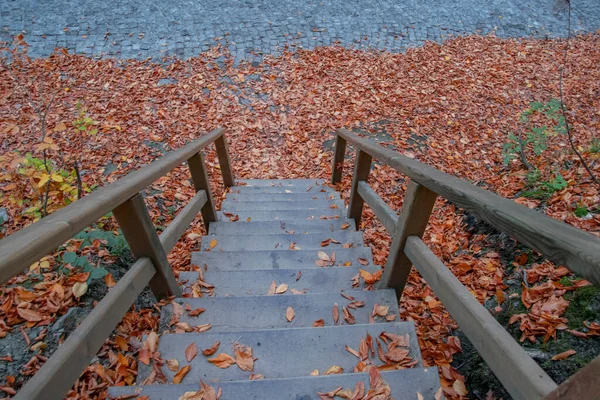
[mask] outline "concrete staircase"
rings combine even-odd
[[[175,299],[173,304],[163,308],[158,351],[162,360],[177,360],[178,367],[169,369],[166,363],[160,368],[168,383],[159,384],[160,379],[148,378],[154,369],[138,362],[138,382],[149,380],[155,384],[133,387],[111,387],[108,394],[116,398],[134,394],[154,400],[178,399],[187,392],[198,392],[200,381],[222,391],[221,399],[320,399],[318,392],[331,392],[341,387],[353,391],[362,380],[367,395],[371,383],[368,372],[368,365],[381,366],[381,376],[389,386],[394,399],[418,399],[417,392],[425,399],[442,398],[436,368],[423,368],[414,323],[400,321],[396,296],[393,290],[368,290],[363,279],[359,278],[361,269],[373,273],[381,269],[373,264],[370,248],[364,246],[362,234],[354,229],[354,221],[346,219],[345,205],[336,191],[320,180],[240,180],[223,203],[218,222],[210,224],[209,235],[202,238],[200,251],[191,256],[197,271],[181,273],[178,278],[187,297]],[[235,364],[221,369],[208,360],[224,352],[236,359],[235,349],[239,344],[250,348],[254,360],[251,372]],[[179,384],[173,384],[176,373],[185,366],[191,367]],[[199,352],[189,362],[186,358],[186,349],[194,344]],[[219,349],[211,356],[203,355],[202,350],[210,348],[219,341]],[[343,368],[343,374],[323,375],[334,366]],[[334,308],[339,309],[339,316],[334,323]],[[205,309],[198,315],[192,310]]]

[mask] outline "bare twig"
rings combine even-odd
[[[525,144],[523,140],[521,132],[519,132],[518,135],[520,154],[520,159],[524,166],[529,170],[533,170],[534,168],[528,161],[526,157],[525,150],[524,148]]]
[[[79,162],[77,159],[74,163],[74,168],[76,176],[77,184],[77,198],[81,200],[82,194],[82,182],[79,167]]]
[[[571,35],[571,5],[570,0],[558,0],[560,1],[564,1],[564,4],[567,8],[567,15],[568,19],[567,28],[567,35],[563,57],[563,63],[560,69],[559,91],[560,101],[560,105],[570,146],[579,159],[581,163],[588,173],[593,182],[600,187],[600,182],[586,162],[582,155],[577,148],[574,142],[573,135],[568,119],[568,117],[564,103],[563,90],[563,84],[564,70],[566,67],[568,57],[569,43]]]

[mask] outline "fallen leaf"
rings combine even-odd
[[[324,325],[324,319],[319,319],[314,322],[312,326],[315,327],[323,327]]]
[[[360,273],[361,278],[362,277],[366,284],[373,284],[377,282],[381,278],[382,272],[381,270],[376,272],[372,274],[367,271],[360,269],[359,271]]]
[[[323,371],[323,375],[329,375],[342,374],[344,370],[342,367],[334,365],[335,366],[330,366],[324,373]]]
[[[332,310],[332,313],[334,324],[337,325],[339,320],[339,307],[337,303],[335,303]]]
[[[348,228],[351,225],[348,223],[343,223],[345,224],[341,225],[340,229],[344,230]]]
[[[468,390],[467,390],[465,385],[463,381],[458,379],[456,380],[455,380],[452,386],[456,393],[461,396],[465,396],[468,394]]]
[[[286,311],[286,318],[288,322],[292,322],[295,316],[295,312],[293,308],[292,307],[288,307]]]
[[[319,251],[318,254],[319,259],[325,261],[330,261],[330,258],[325,252]]]
[[[17,307],[17,312],[21,318],[22,318],[27,321],[32,322],[36,322],[41,321],[44,317],[42,314],[34,310]]]
[[[268,291],[267,295],[274,295],[277,285],[275,281],[272,281],[272,282]]]
[[[367,259],[360,257],[358,257],[358,260],[361,265],[369,265],[369,261]]]
[[[179,365],[178,360],[174,359],[169,360],[169,359],[165,361],[169,370],[176,372],[179,370]]]
[[[208,356],[210,356],[214,354],[218,349],[220,345],[220,341],[216,341],[210,348],[205,349],[202,351],[203,355]]]
[[[187,365],[189,366],[184,366],[180,371],[176,373],[173,379],[173,383],[176,384],[177,384],[181,383],[184,378],[190,370],[191,368],[191,366]]]
[[[232,358],[232,357],[225,353],[222,353],[213,358],[208,359],[208,361],[218,367],[218,368],[225,369],[236,363],[235,359]]]
[[[252,350],[250,347],[238,344],[234,345],[234,351],[236,358],[235,362],[237,363],[238,367],[244,371],[251,372],[253,371],[254,364],[254,360],[252,354]]]
[[[88,290],[88,286],[87,282],[77,282],[73,285],[72,290],[74,297],[79,298],[83,296],[87,291]]]
[[[219,242],[215,239],[212,239],[209,243],[210,250],[211,249],[213,249],[218,243]]]
[[[197,347],[195,343],[192,343],[186,348],[185,352],[185,356],[187,361],[190,362],[195,358],[198,352]]]
[[[288,289],[288,284],[281,284],[278,286],[277,287],[275,291],[275,294],[281,294],[285,293]]]
[[[556,361],[563,360],[577,353],[576,352],[576,351],[572,349],[565,351],[556,355],[552,357],[552,360]]]
[[[105,283],[107,286],[108,287],[113,287],[117,284],[116,283],[112,274],[110,273],[105,276]]]

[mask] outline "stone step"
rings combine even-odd
[[[259,210],[237,211],[235,213],[238,217],[240,221],[276,221],[299,220],[316,220],[323,219],[327,220],[343,218],[346,214],[345,209],[336,209],[306,210],[283,210],[263,211]],[[218,221],[225,222],[233,222],[221,211],[217,211]]]
[[[340,387],[353,391],[359,381],[364,382],[365,394],[369,389],[369,373],[348,373],[346,374],[321,376],[306,376],[293,378],[233,381],[216,383],[204,381],[216,390],[222,389],[222,400],[319,400],[318,392],[327,393]],[[436,399],[436,393],[441,392],[438,372],[436,368],[425,368],[415,367],[410,369],[389,371],[382,371],[381,376],[390,387],[392,398],[396,400],[419,400],[418,393],[426,400]],[[130,386],[109,387],[108,392],[109,396],[115,398],[130,395],[148,396],[148,400],[170,400],[177,399],[187,392],[194,392],[199,390],[199,382],[190,384]],[[439,399],[444,399],[440,394]],[[229,368],[238,368],[234,366]]]
[[[361,290],[365,288],[364,283],[361,278],[357,287],[353,287],[353,278],[359,274],[359,268],[373,273],[381,269],[376,266],[366,266],[362,267],[338,267],[334,268],[328,267],[292,270],[277,269],[263,270],[216,271],[204,273],[204,283],[214,285],[214,295],[218,297],[229,296],[256,296],[267,295],[273,282],[278,286],[282,284],[288,284],[288,289],[280,295],[294,295],[293,290],[308,293],[323,293],[343,291]],[[198,272],[181,272],[178,279],[183,285],[183,294],[193,294],[192,286],[196,283],[199,276]],[[300,279],[296,279],[301,272]]]
[[[358,247],[364,246],[363,237],[361,232],[342,232],[323,232],[311,234],[288,234],[270,235],[226,236],[221,235],[215,236],[205,236],[201,238],[201,251],[206,252],[235,251],[249,251],[272,250],[278,251],[293,250],[306,250],[315,249],[327,251],[341,249],[345,246]],[[330,239],[339,243],[330,242],[329,245],[322,247],[321,243]],[[213,247],[211,250],[211,243]]]
[[[301,220],[279,221],[258,221],[252,222],[242,221],[238,221],[234,224],[227,222],[214,222],[209,224],[209,235],[246,235],[259,234],[263,235],[289,233],[309,233],[326,232],[355,231],[355,224],[353,219],[340,218],[331,220]],[[340,228],[349,224],[344,230]]]
[[[314,195],[322,194],[337,193],[335,189],[327,186],[314,186],[311,188],[307,187],[285,186],[233,186],[230,193],[235,194],[260,193],[261,194],[275,194],[273,193],[285,194],[308,193]]]
[[[343,200],[314,200],[292,201],[273,201],[269,202],[261,201],[253,201],[233,202],[226,200],[221,204],[221,210],[234,213],[238,211],[257,210],[323,210],[340,208],[338,209],[345,209],[345,205]]]
[[[239,186],[258,187],[287,187],[291,186],[306,189],[310,187],[318,187],[329,184],[326,180],[322,179],[274,179],[270,180],[260,179],[239,179],[235,181]]]
[[[235,342],[252,348],[252,355],[255,359],[253,373],[262,375],[267,379],[298,377],[308,377],[315,369],[322,373],[332,366],[339,366],[347,373],[351,373],[360,360],[345,349],[346,345],[357,351],[362,339],[369,335],[375,340],[383,332],[399,335],[408,335],[409,357],[417,361],[416,367],[422,367],[422,363],[416,333],[412,322],[379,323],[378,324],[333,326],[318,328],[295,328],[233,332],[214,332],[208,331],[201,333],[163,334],[160,338],[157,349],[164,360],[177,360],[180,368],[189,365],[190,369],[181,382],[185,384],[192,383],[197,384],[201,378],[205,382],[247,380],[251,372],[244,371],[236,365],[226,368],[219,368],[207,361],[209,357],[202,355],[201,350],[211,348],[218,340],[220,344],[215,356],[222,353],[233,355],[232,347]],[[185,349],[193,343],[197,346],[199,354],[188,363],[185,357]],[[151,369],[140,362],[137,380],[141,381],[149,375]],[[162,368],[169,383],[173,382],[174,372],[167,368]],[[374,357],[370,358],[372,363],[377,366],[384,364],[377,358],[377,348]]]
[[[323,320],[325,326],[335,326],[332,315],[333,304],[338,304],[340,314],[339,325],[349,324],[342,317],[342,307],[347,306],[352,302],[347,298],[342,296],[340,292],[288,296],[272,296],[183,298],[174,299],[183,306],[189,305],[192,310],[202,308],[206,310],[197,317],[190,317],[185,311],[178,321],[188,323],[193,326],[210,323],[212,332],[256,330],[283,328],[312,327],[316,320]],[[390,289],[369,291],[353,291],[345,294],[358,302],[363,302],[364,306],[353,309],[347,308],[354,318],[356,324],[368,324],[375,304],[390,307],[386,316],[395,316],[395,321],[399,321],[399,313],[395,291]],[[165,330],[172,316],[172,304],[162,308],[161,321],[161,333]],[[289,307],[293,308],[295,315],[290,323],[286,318],[286,312]],[[374,322],[379,323],[387,322],[385,317],[375,316]]]
[[[339,200],[341,197],[339,193],[335,192],[323,192],[311,193],[304,192],[300,193],[249,193],[239,194],[231,193],[226,196],[227,201],[235,202],[256,201],[268,202],[293,201],[308,201],[331,200]]]
[[[318,252],[322,251],[331,258],[335,252],[334,266],[342,266],[350,262],[352,266],[359,266],[366,262],[358,259],[366,260],[368,265],[373,264],[371,249],[367,247],[346,248],[332,250],[325,248],[318,250],[293,250],[283,251],[271,250],[247,252],[246,251],[210,252],[192,252],[192,264],[206,269],[210,272],[232,270],[300,269],[322,268],[314,262],[320,259]]]

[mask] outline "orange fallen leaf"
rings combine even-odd
[[[324,325],[324,319],[319,319],[314,322],[312,326],[315,327],[323,327]]]
[[[220,345],[220,341],[216,341],[210,348],[205,349],[202,351],[203,355],[208,356],[210,356],[214,354],[218,349]]]
[[[144,363],[142,364],[149,365],[150,363],[150,352],[147,348],[143,348],[139,350],[138,357],[139,362]]]
[[[345,224],[341,225],[340,229],[344,230],[348,228],[351,225],[348,223],[343,223]]]
[[[197,316],[205,311],[205,309],[203,308],[196,308],[196,309],[189,311],[188,314],[189,316],[193,317]]]
[[[552,360],[556,361],[563,360],[577,353],[576,352],[576,351],[572,349],[571,349],[564,352],[558,354],[552,357]]]
[[[337,303],[335,303],[332,310],[332,313],[334,324],[337,325],[339,320],[339,307]]]
[[[366,284],[373,284],[377,282],[381,278],[382,272],[381,270],[376,272],[372,274],[370,272],[360,269],[359,271],[360,273],[361,278],[362,277]]]
[[[246,346],[238,344],[234,345],[234,352],[236,357],[235,361],[239,368],[244,371],[251,372],[253,371],[254,361],[251,347]]]
[[[369,261],[367,259],[360,257],[358,257],[358,260],[361,265],[369,265]]]
[[[116,283],[112,274],[110,273],[105,276],[105,285],[106,283],[107,287],[111,287],[115,286]]]
[[[34,310],[17,307],[17,312],[21,318],[22,318],[27,321],[32,322],[36,322],[40,321],[44,318],[43,314],[40,313]]]
[[[185,356],[187,361],[189,362],[193,360],[193,358],[195,358],[198,352],[198,351],[197,347],[195,343],[191,343],[186,349],[185,352]]]
[[[219,368],[224,369],[225,369],[236,363],[236,362],[232,357],[225,353],[221,353],[215,357],[207,360]]]
[[[219,242],[215,239],[212,239],[209,243],[210,250],[211,249],[213,249],[218,243]]]
[[[277,285],[275,281],[272,281],[272,282],[268,291],[267,295],[274,295]]]
[[[181,383],[184,378],[190,370],[191,368],[191,366],[187,365],[189,366],[185,366],[174,376],[173,381],[174,384],[178,384]]]

